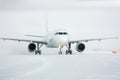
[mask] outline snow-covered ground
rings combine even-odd
[[[92,54],[93,53],[88,54],[86,53],[78,55],[28,55],[20,54],[22,55],[13,55],[16,53],[12,54],[0,55],[0,80],[120,80],[120,55],[118,54],[94,54],[96,53]]]

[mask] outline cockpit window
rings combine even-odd
[[[67,33],[65,32],[62,34],[67,35]]]
[[[56,32],[55,35],[68,35],[68,33],[66,32]]]

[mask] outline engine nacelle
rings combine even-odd
[[[28,51],[31,52],[35,51],[36,47],[37,46],[33,43],[30,43],[28,46]]]
[[[77,43],[76,48],[77,51],[80,52],[81,52],[85,50],[85,45],[82,43]]]

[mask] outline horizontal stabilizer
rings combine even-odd
[[[45,36],[41,36],[33,35],[26,35],[24,36],[35,37],[45,38]]]

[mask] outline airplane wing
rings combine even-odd
[[[101,38],[91,39],[87,39],[79,40],[69,41],[69,43],[76,43],[83,42],[94,41],[98,41],[110,39],[118,39],[118,37],[110,37],[106,38]]]
[[[47,44],[47,42],[43,41],[31,40],[24,39],[20,39],[8,38],[0,38],[2,40],[8,40],[22,42],[20,41],[25,42],[30,42],[42,44]]]

